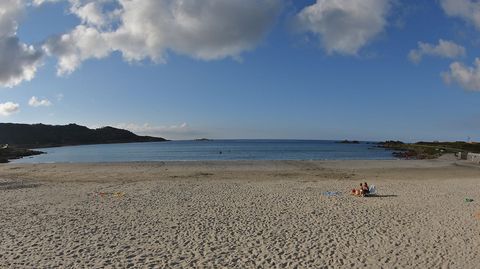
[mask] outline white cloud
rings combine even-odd
[[[147,123],[140,125],[132,123],[121,123],[123,124],[119,124],[115,125],[115,127],[129,130],[135,133],[142,134],[147,134],[151,135],[156,134],[161,134],[164,132],[178,132],[183,131],[188,129],[188,125],[187,123],[183,123],[178,125],[162,126],[155,126],[148,123]]]
[[[2,0],[0,3],[0,87],[13,87],[19,84],[23,81],[29,81],[34,77],[38,67],[41,65],[42,59],[42,52],[29,45],[22,43],[16,35],[16,33],[18,26],[18,19],[21,15],[25,5],[24,0]]]
[[[20,107],[19,104],[11,102],[7,102],[5,103],[0,103],[0,116],[8,116],[17,112],[18,112]]]
[[[419,63],[424,56],[435,56],[452,59],[463,57],[465,56],[466,52],[465,48],[453,42],[440,39],[438,45],[430,44],[428,43],[418,42],[418,48],[410,51],[409,56],[408,54],[410,60],[415,63]]]
[[[328,54],[336,53],[346,55],[356,55],[360,49],[364,47],[383,31],[387,24],[386,17],[388,13],[390,5],[390,0],[317,0],[315,3],[303,9],[296,17],[296,26],[299,31],[312,33],[319,36],[321,41],[322,45]]]
[[[34,96],[32,96],[29,101],[28,103],[30,106],[37,107],[43,106],[47,107],[51,105],[51,102],[47,99],[45,99],[41,100]]]
[[[122,123],[114,125],[114,127],[128,130],[136,134],[143,135],[147,135],[167,138],[168,139],[190,139],[199,138],[199,135],[201,135],[201,132],[191,129],[187,123],[183,123],[176,125],[166,125],[162,126],[156,125],[152,125],[148,123],[143,124],[127,123]]]
[[[54,2],[58,2],[62,0],[33,0],[32,2],[34,6],[39,6],[45,3]]]
[[[118,7],[112,10],[106,10],[103,5],[111,1],[69,0],[72,4],[71,11],[82,20],[82,24],[78,26],[71,32],[49,40],[44,47],[48,54],[57,56],[59,60],[58,65],[58,75],[69,74],[81,65],[82,61],[92,58],[104,58],[114,51],[120,52],[127,61],[138,61],[149,59],[157,63],[166,62],[166,54],[170,51],[197,59],[206,60],[213,60],[227,58],[239,58],[241,53],[253,49],[260,42],[276,20],[283,2],[282,0],[205,0],[201,1],[187,0],[117,0]]]
[[[480,30],[480,2],[472,0],[440,0],[441,5],[444,11],[448,16],[460,18],[469,23],[473,24],[476,28]]]
[[[42,53],[33,47],[20,42],[17,37],[0,37],[0,86],[7,87],[13,87],[24,81],[29,81],[33,79],[37,71],[37,68],[41,65],[42,59]]]
[[[480,59],[476,58],[473,67],[466,66],[459,62],[455,62],[450,65],[450,70],[442,74],[444,80],[447,84],[456,83],[465,89],[473,91],[480,91]]]
[[[44,44],[43,48],[47,55],[58,57],[57,72],[58,75],[63,75],[70,74],[78,68],[84,60],[92,58],[100,59],[106,57],[110,54],[111,50],[108,45],[104,35],[97,29],[83,25],[78,25],[72,32],[57,37],[51,38]]]
[[[70,2],[70,12],[76,16],[81,19],[82,24],[92,26],[100,27],[107,26],[115,20],[118,19],[120,14],[122,10],[114,7],[118,4],[120,0],[64,0]],[[40,5],[45,2],[56,2],[62,0],[38,0]],[[114,8],[106,8],[106,6],[113,6]]]
[[[89,1],[87,3],[83,3],[86,1],[74,0],[69,0],[72,4],[71,11],[72,13],[77,15],[82,21],[82,23],[91,25],[96,26],[104,26],[107,22],[107,16],[103,15],[102,6],[106,1],[105,0]]]

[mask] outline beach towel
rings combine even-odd
[[[324,192],[323,195],[331,197],[329,196],[336,196],[340,195],[340,192],[332,191],[326,191],[328,192]]]

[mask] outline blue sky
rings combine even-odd
[[[180,6],[182,21],[173,26],[157,18],[170,16],[162,11],[178,4],[176,0],[157,1],[149,6],[141,8],[139,0],[71,1],[33,1],[9,0],[18,8],[2,7],[13,15],[4,20],[0,19],[0,39],[17,40],[12,50],[25,58],[10,57],[7,48],[0,52],[0,64],[20,67],[13,70],[0,70],[0,122],[64,124],[75,123],[95,127],[110,125],[129,129],[137,133],[162,136],[170,139],[213,138],[257,138],[399,140],[480,140],[480,70],[474,63],[478,55],[480,43],[480,21],[475,21],[475,14],[480,15],[480,2],[464,0],[415,1],[357,0],[280,1],[274,0],[231,1],[233,6],[223,5],[221,0],[191,1],[193,6]],[[10,31],[8,21],[18,23],[14,31]],[[229,26],[211,31],[212,24]],[[193,33],[182,28],[185,24],[197,30]],[[156,8],[154,15],[142,12]],[[82,8],[93,3],[97,9]],[[29,52],[20,45],[32,46]],[[200,9],[209,17],[200,16]]]

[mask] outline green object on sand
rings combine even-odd
[[[465,198],[465,202],[473,202],[474,200],[470,198]]]

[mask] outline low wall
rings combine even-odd
[[[467,156],[467,160],[475,163],[479,163],[480,165],[480,154],[478,153],[468,153]]]
[[[467,160],[467,158],[468,152],[459,152],[454,155],[458,158],[456,159],[463,160]]]

